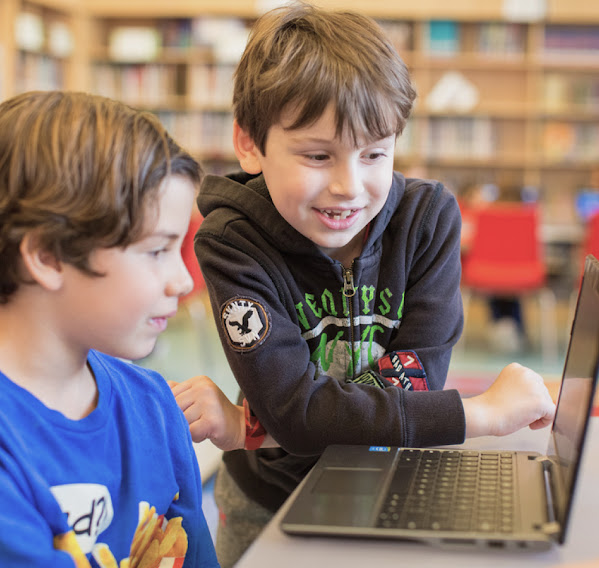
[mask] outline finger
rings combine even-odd
[[[201,420],[198,420],[190,424],[190,431],[192,439],[195,443],[200,443],[206,440],[209,436],[209,430],[205,427],[205,423]]]
[[[212,424],[213,422],[214,414],[209,405],[195,399],[191,399],[191,401],[188,405],[184,400],[185,409],[182,408],[185,417],[189,424],[191,424],[197,421],[201,421],[207,424]]]
[[[175,397],[179,395],[180,393],[184,392],[190,388],[190,385],[186,383],[188,382],[186,381],[182,382],[172,381],[167,381]]]
[[[532,422],[528,427],[532,430],[536,430],[544,428],[550,425],[553,421],[551,418],[545,417]]]
[[[184,411],[197,401],[200,402],[205,400],[201,389],[198,390],[193,384],[189,384],[187,383],[179,383],[176,387],[172,389],[173,394],[180,408]]]

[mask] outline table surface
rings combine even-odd
[[[542,552],[512,552],[498,550],[478,551],[451,551],[438,549],[428,545],[371,539],[288,536],[280,530],[279,523],[286,509],[285,504],[238,563],[237,568],[263,568],[267,566],[281,566],[287,568],[310,568],[342,566],[346,568],[370,566],[383,567],[414,566],[420,568],[454,568],[539,567],[555,567],[569,563],[585,561],[596,559],[599,567],[599,533],[597,519],[599,507],[599,418],[592,418],[587,438],[565,545]],[[516,433],[502,438],[484,437],[467,440],[461,447],[476,449],[515,449],[545,453],[550,429],[534,431],[524,429]]]

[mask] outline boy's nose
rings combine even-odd
[[[181,257],[178,263],[177,271],[169,280],[166,294],[180,297],[185,295],[192,291],[194,284],[193,279]]]
[[[362,184],[356,169],[351,165],[347,165],[345,166],[336,168],[330,184],[330,190],[332,194],[347,198],[355,198],[362,190]]]

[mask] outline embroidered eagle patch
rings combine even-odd
[[[230,345],[235,349],[242,351],[248,351],[260,344],[266,337],[270,330],[270,320],[267,311],[260,303],[248,298],[235,298],[228,301],[221,310],[221,316],[222,324],[227,336]]]

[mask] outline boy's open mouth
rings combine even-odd
[[[340,220],[345,219],[357,211],[358,210],[352,209],[340,211],[328,210],[318,210],[323,214],[332,219],[336,220]]]

